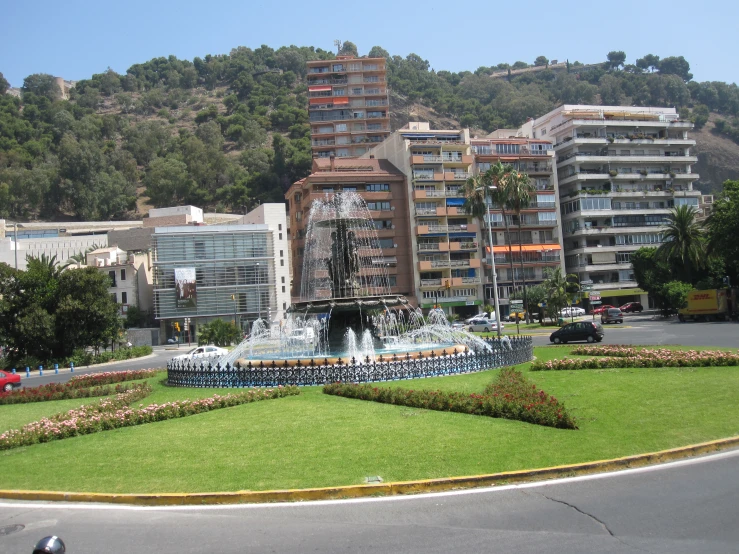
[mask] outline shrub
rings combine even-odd
[[[368,384],[351,384],[337,383],[323,386],[323,392],[327,394],[363,400],[441,411],[448,411],[499,418],[517,420],[556,428],[577,429],[575,421],[566,411],[562,404],[542,390],[537,390],[536,385],[530,382],[517,370],[510,368],[502,368],[496,381],[487,387],[483,394],[467,394],[451,392],[378,387]]]
[[[615,368],[685,367],[718,367],[739,365],[739,355],[727,352],[713,351],[676,351],[665,349],[640,350],[628,347],[618,346],[605,346],[601,347],[579,347],[572,350],[572,354],[597,356],[589,359],[566,358],[544,362],[536,360],[529,369],[533,371],[558,370],[569,370]]]

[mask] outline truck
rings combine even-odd
[[[687,300],[687,306],[679,310],[678,317],[681,322],[691,320],[699,321],[708,320],[725,320],[731,317],[736,317],[737,313],[737,289],[711,289],[707,290],[693,290],[688,293]]]

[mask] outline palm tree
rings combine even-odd
[[[494,188],[490,190],[490,197],[493,204],[501,209],[503,222],[505,227],[505,240],[508,246],[508,253],[512,286],[512,290],[516,290],[516,285],[513,262],[509,223],[506,213],[510,206],[508,188],[510,180],[508,176],[512,173],[513,169],[511,165],[504,165],[499,161],[486,172],[489,176],[490,183]],[[494,255],[493,251],[493,247],[491,244],[491,255]]]
[[[669,222],[666,229],[663,233],[663,243],[657,250],[658,259],[673,263],[685,272],[686,281],[691,282],[694,273],[705,265],[704,260],[705,238],[702,227],[695,219],[696,212],[693,206],[681,205],[672,209]]]
[[[63,270],[67,268],[70,264],[66,262],[62,264],[57,262],[57,259],[55,255],[49,257],[44,253],[37,257],[30,255],[26,255],[27,266],[27,270],[38,269],[46,273],[53,278],[57,279]]]
[[[579,286],[575,281],[579,278],[574,274],[567,274],[563,276],[560,267],[550,268],[545,269],[545,279],[543,285],[547,293],[547,309],[551,320],[556,315],[560,313],[563,307],[567,306],[569,299],[569,295],[575,288],[579,290]]]
[[[94,244],[84,250],[84,252],[81,251],[71,256],[66,263],[71,266],[73,263],[86,264],[86,254],[102,247],[96,243],[92,243]]]
[[[522,231],[521,210],[528,208],[531,204],[531,195],[536,190],[526,173],[522,173],[515,171],[511,171],[506,177],[507,185],[504,187],[507,195],[507,204],[510,210],[516,215],[518,222],[519,256],[522,275],[523,293],[524,307],[526,320],[528,323],[529,317],[529,312],[523,256],[522,253]]]

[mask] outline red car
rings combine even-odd
[[[16,374],[9,373],[5,371],[0,371],[0,391],[6,392],[10,392],[14,388],[19,388],[21,385],[21,380],[20,375]]]
[[[591,312],[592,314],[597,315],[598,315],[609,309],[614,308],[614,306],[610,305],[600,305]]]
[[[625,313],[634,312],[643,312],[643,305],[639,302],[629,302],[620,307],[620,310]]]

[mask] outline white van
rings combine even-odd
[[[313,344],[315,340],[315,333],[312,327],[308,327],[306,328],[302,328],[294,329],[291,334],[288,338],[288,343],[296,343]]]

